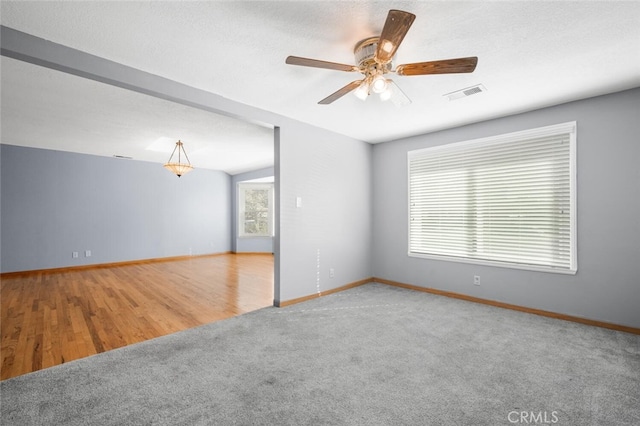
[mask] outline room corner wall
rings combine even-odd
[[[160,164],[14,146],[2,144],[0,148],[1,166],[1,228],[2,272],[23,271],[177,256],[225,252],[230,251],[230,176],[223,172],[197,169],[180,178],[166,171]],[[91,251],[91,257],[84,256],[86,249]],[[72,252],[78,252],[78,258],[72,258]]]
[[[372,149],[369,144],[297,122],[291,122],[279,129],[279,163],[277,167],[279,182],[279,230],[280,292],[278,302],[290,300],[337,288],[367,278],[371,277],[371,234],[372,226],[371,203],[371,171]]]
[[[374,237],[373,272],[375,277],[543,310],[631,327],[640,327],[640,153],[640,88],[565,104],[449,130],[376,145],[373,150],[374,186],[373,213]],[[577,120],[577,223],[578,271],[575,276],[510,269],[408,257],[407,241],[408,237],[407,151]],[[473,286],[473,275],[481,275],[482,286]]]

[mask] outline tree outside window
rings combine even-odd
[[[239,197],[239,204],[238,231],[240,237],[269,237],[273,236],[273,184],[269,183],[238,183]]]

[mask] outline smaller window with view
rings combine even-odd
[[[273,183],[238,183],[238,235],[241,237],[269,237],[273,236]]]

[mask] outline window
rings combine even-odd
[[[273,183],[238,183],[239,205],[238,233],[240,237],[269,237],[273,236],[274,223],[273,212]]]
[[[575,273],[577,269],[575,229],[576,217],[576,187],[575,182],[576,122],[562,124],[494,137],[408,152],[409,190],[409,255],[414,256],[564,273]]]

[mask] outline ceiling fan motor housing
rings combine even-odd
[[[377,69],[385,73],[390,71],[392,67],[392,60],[386,64],[379,64],[374,59],[377,48],[379,37],[370,37],[360,41],[355,45],[354,50],[355,60],[360,70],[364,73],[369,70]]]

